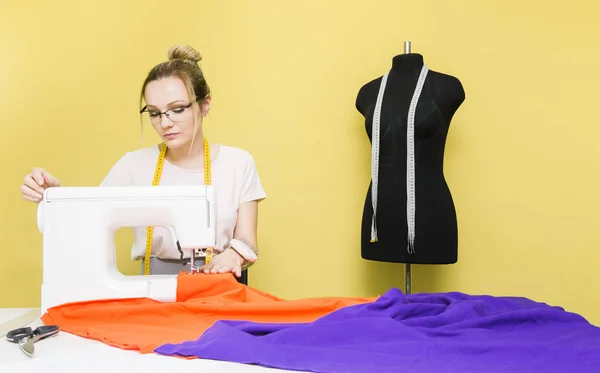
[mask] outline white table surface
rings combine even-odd
[[[35,353],[33,357],[26,356],[16,344],[8,342],[4,335],[0,340],[0,373],[41,373],[54,372],[58,373],[75,372],[93,373],[120,372],[134,373],[137,371],[146,373],[151,372],[169,373],[182,372],[188,373],[192,372],[281,373],[290,371],[266,368],[258,366],[199,359],[187,360],[155,354],[141,354],[136,351],[128,351],[106,345],[98,341],[83,338],[61,331],[58,335],[35,343]],[[0,309],[0,327],[33,310],[29,308]],[[42,325],[39,317],[29,324],[15,326],[22,327],[29,326],[34,327]]]

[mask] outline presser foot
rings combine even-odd
[[[199,272],[199,267],[195,264],[193,260],[192,260],[190,264],[190,269],[189,273],[192,274],[200,273]]]
[[[189,261],[187,261],[183,262],[183,266],[190,266],[189,269],[190,267],[189,273],[192,274],[200,273],[199,269],[201,268],[196,264],[195,260],[196,258],[196,250],[192,250],[192,254]],[[208,248],[204,250],[198,250],[199,253],[204,251],[205,255],[205,265],[211,262],[211,261],[213,257],[213,250],[212,248]],[[181,260],[183,260],[183,252],[181,252]]]
[[[183,264],[184,266],[188,266],[189,264],[189,272],[187,273],[194,274],[199,273],[199,268],[195,262],[196,250],[193,250],[189,262],[184,262]]]
[[[186,267],[189,266],[189,270],[188,272],[189,274],[193,274],[200,273],[199,268],[197,265],[189,263],[189,262],[182,263],[184,264],[182,265]]]
[[[193,260],[189,261],[187,261],[182,263],[183,266],[189,268],[189,270],[188,272],[192,274],[200,272],[199,271],[199,267],[195,264]]]

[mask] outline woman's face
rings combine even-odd
[[[186,88],[183,82],[178,77],[171,77],[149,82],[145,89],[145,99],[150,120],[154,128],[163,141],[171,148],[179,148],[183,146],[189,146],[194,136],[197,140],[202,131],[202,113],[196,102],[190,102]],[[194,128],[194,118],[197,114],[197,128]]]

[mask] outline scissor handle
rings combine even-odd
[[[20,340],[25,337],[31,336],[33,333],[31,327],[26,327],[22,328],[19,328],[8,332],[6,336],[6,338],[9,342],[16,343]]]
[[[32,338],[33,342],[35,342],[51,336],[57,334],[59,331],[59,326],[49,325],[47,326],[40,326],[34,330],[33,330],[32,334]]]
[[[7,333],[6,337],[8,341],[14,343],[18,343],[22,339],[28,337],[32,339],[34,343],[35,342],[53,335],[59,333],[59,327],[54,325],[50,325],[46,326],[40,326],[35,329],[28,327],[19,328],[11,331]]]

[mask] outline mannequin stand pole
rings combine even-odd
[[[411,294],[411,264],[405,264],[405,293],[407,294]]]

